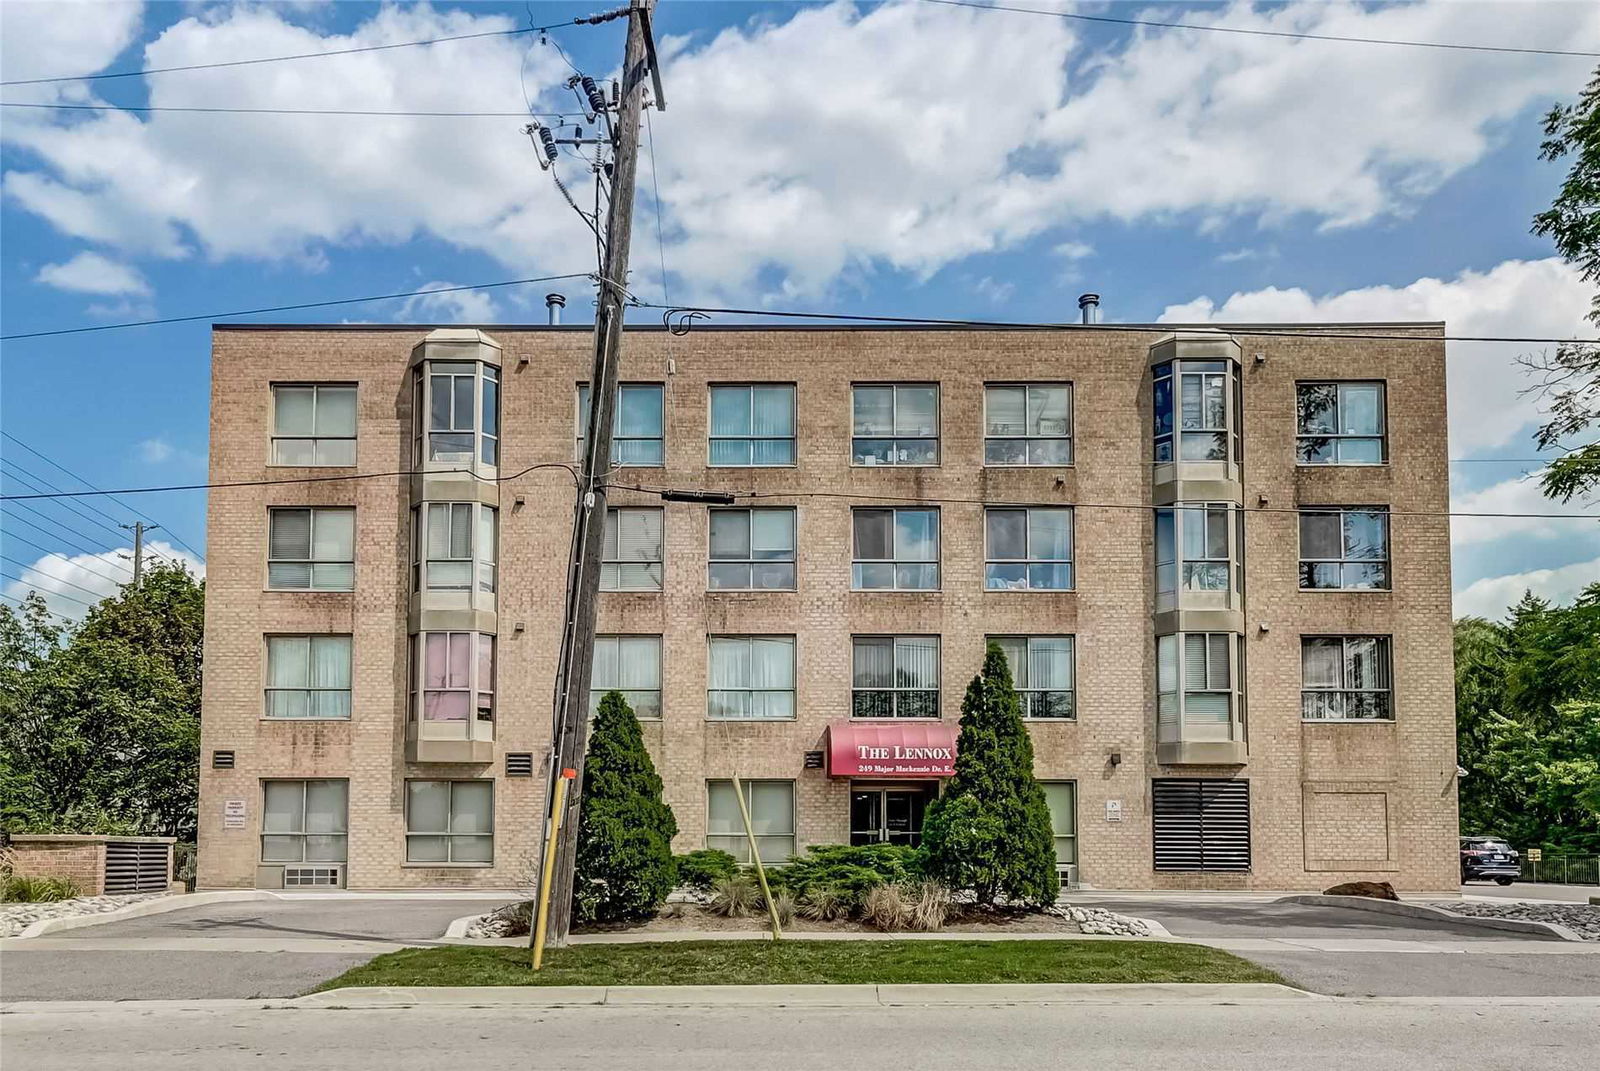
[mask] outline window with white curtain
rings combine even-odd
[[[351,714],[351,635],[275,635],[266,637],[267,679],[265,694],[265,717],[285,719],[348,719]]]
[[[1158,737],[1167,740],[1227,740],[1232,738],[1233,703],[1236,687],[1231,658],[1235,648],[1242,646],[1242,639],[1233,633],[1183,633],[1157,637],[1158,713]]]
[[[498,465],[500,370],[492,365],[474,361],[433,361],[413,372],[413,413],[414,461],[420,465],[423,461],[470,464],[476,459],[486,466]]]
[[[1389,516],[1388,506],[1333,507],[1302,509],[1299,514],[1300,544],[1300,589],[1386,590],[1390,588]]]
[[[594,715],[603,696],[610,691],[619,691],[640,719],[659,719],[662,713],[661,672],[661,636],[602,635],[596,637],[593,658],[590,697],[590,716]]]
[[[1050,507],[990,508],[985,510],[986,534],[985,585],[990,591],[1069,590],[1073,589],[1073,512],[1070,508]]]
[[[614,466],[657,467],[664,465],[664,387],[658,384],[619,383],[614,413],[611,458]],[[579,384],[577,392],[577,460],[581,463],[586,455],[587,428],[590,415],[590,392],[587,384]]]
[[[604,591],[661,591],[663,581],[663,509],[619,507],[607,509],[600,572],[600,589]]]
[[[795,386],[780,384],[716,385],[710,387],[710,425],[708,441],[708,464],[713,466],[757,467],[794,465],[796,455],[795,432]]]
[[[1230,541],[1230,505],[1214,503],[1203,505],[1181,505],[1174,508],[1163,508],[1155,510],[1155,534],[1157,591],[1167,594],[1180,588],[1185,591],[1225,591],[1229,588],[1231,572]]]
[[[713,720],[786,720],[795,717],[795,638],[791,636],[714,636],[709,638],[709,678],[708,717]]]
[[[939,669],[940,639],[936,636],[853,636],[852,716],[858,718],[939,718]]]
[[[940,584],[939,567],[940,516],[937,509],[856,508],[852,510],[853,542],[852,587],[856,590],[937,590]]]
[[[413,590],[471,591],[475,583],[481,592],[492,593],[496,590],[497,551],[497,511],[494,507],[473,503],[427,503],[413,511]]]
[[[268,780],[263,782],[261,857],[263,863],[340,863],[347,859],[348,807],[348,781],[343,779],[320,779],[316,780]]]
[[[269,508],[268,529],[268,587],[275,589],[297,589],[347,591],[354,589],[354,508]]]
[[[352,384],[273,384],[273,404],[272,464],[282,466],[309,466],[342,467],[355,465],[357,424],[356,410],[357,388]]]
[[[709,590],[794,590],[796,580],[796,511],[792,508],[756,508],[752,509],[712,509],[709,513],[709,543],[708,586]]]
[[[852,387],[852,464],[860,466],[909,465],[933,466],[939,463],[939,388],[938,384],[859,384]]]
[[[405,828],[406,863],[488,865],[493,863],[493,782],[489,780],[413,780],[406,782]]]
[[[420,719],[433,722],[464,722],[474,717],[480,721],[492,721],[494,716],[495,658],[495,636],[472,632],[426,632],[416,637],[420,670]]]
[[[1393,720],[1390,650],[1390,639],[1386,636],[1307,636],[1302,638],[1302,718],[1308,720]]]
[[[1057,865],[1075,864],[1077,860],[1077,846],[1076,781],[1040,781],[1050,814]]]
[[[990,639],[1005,653],[1022,706],[1023,717],[1041,719],[1071,719],[1075,717],[1074,652],[1074,636],[997,636]]]
[[[1302,382],[1296,384],[1297,459],[1300,464],[1364,465],[1381,464],[1385,459],[1386,432],[1385,385],[1382,381],[1345,381],[1341,382]]]
[[[741,784],[760,859],[765,864],[785,864],[796,852],[796,819],[794,782],[790,780],[742,780]],[[706,848],[727,851],[740,863],[750,863],[749,841],[738,797],[730,780],[708,780],[707,785],[707,823]]]
[[[1066,383],[1038,383],[1034,384],[985,384],[985,464],[991,466],[1063,466],[1072,464],[1071,413],[1071,385]]]

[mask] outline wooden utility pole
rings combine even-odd
[[[133,531],[134,535],[132,563],[132,570],[133,576],[132,585],[135,590],[139,589],[142,580],[143,564],[143,541],[145,532],[157,530],[160,526],[154,525],[147,525],[141,521],[136,521],[133,525],[123,524],[119,527]]]
[[[630,0],[626,46],[614,127],[610,196],[596,320],[586,442],[576,505],[562,648],[558,665],[551,760],[547,769],[546,841],[553,826],[553,809],[559,804],[556,783],[567,769],[575,772],[575,782],[562,805],[554,870],[550,879],[547,945],[564,946],[569,932],[589,715],[589,699],[600,570],[607,505],[607,484],[612,463],[613,422],[618,379],[645,78],[652,76],[649,15],[655,0]]]

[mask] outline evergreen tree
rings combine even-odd
[[[644,745],[639,721],[620,692],[610,691],[602,699],[592,727],[584,775],[572,915],[582,922],[634,920],[652,917],[674,886],[674,869],[671,842],[678,829],[674,814],[662,798],[662,782]]]
[[[954,775],[943,794],[929,805],[923,828],[923,845],[927,852],[926,872],[955,889],[972,891],[979,905],[991,906],[1003,898],[1008,904],[1042,906],[1054,902],[1059,887],[1052,824],[1045,795],[1033,775],[1033,749],[1006,659],[999,646],[990,642],[981,673],[969,684],[963,703]]]

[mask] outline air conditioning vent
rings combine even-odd
[[[214,769],[235,769],[235,752],[231,750],[214,750],[212,754],[212,764]]]
[[[1251,867],[1251,843],[1249,785],[1246,779],[1157,779],[1152,784],[1154,869],[1158,871],[1248,871]]]
[[[533,754],[528,752],[508,752],[505,757],[505,769],[507,777],[531,777],[533,773]]]
[[[125,841],[109,840],[105,846],[104,893],[110,895],[165,891],[169,885],[171,844],[162,842]]]
[[[1058,864],[1058,871],[1061,890],[1074,890],[1078,888],[1079,883],[1078,868],[1076,864]]]
[[[341,868],[337,866],[293,866],[283,868],[283,888],[322,887],[339,887],[341,878]]]

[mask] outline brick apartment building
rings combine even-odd
[[[808,844],[916,840],[924,807],[948,770],[962,695],[993,637],[1012,657],[1067,878],[1097,888],[1313,888],[1361,877],[1432,890],[1456,884],[1456,812],[1443,325],[1343,325],[1335,338],[1249,333],[1241,327],[1034,330],[697,327],[687,335],[631,328],[625,348],[593,694],[620,687],[638,712],[680,829],[676,848],[746,849],[729,775],[744,778],[764,858],[780,860]],[[525,880],[536,855],[571,521],[572,477],[560,467],[581,455],[578,415],[591,355],[589,327],[218,326],[214,334],[210,480],[210,498],[199,861],[201,887],[508,887]],[[674,502],[625,485],[733,491],[734,508]]]

